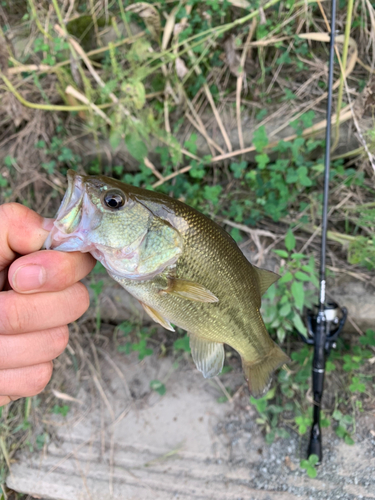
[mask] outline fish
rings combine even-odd
[[[259,398],[269,389],[274,371],[289,361],[288,357],[272,339],[266,329],[260,311],[262,294],[280,277],[275,273],[252,265],[245,257],[232,237],[214,221],[193,208],[178,200],[159,193],[136,187],[102,175],[80,175],[70,169],[67,174],[68,187],[56,216],[53,227],[44,244],[44,248],[68,252],[74,251],[89,252],[103,264],[110,276],[139,301],[148,315],[156,322],[172,332],[175,326],[187,330],[193,361],[205,378],[214,377],[222,371],[225,357],[224,343],[236,350],[241,357],[243,370],[251,395]]]

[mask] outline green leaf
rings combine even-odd
[[[329,373],[335,370],[336,368],[335,364],[331,361],[327,361],[326,363],[326,367],[325,369],[327,373]]]
[[[205,167],[204,167],[203,163],[198,163],[197,161],[193,160],[191,163],[192,168],[189,171],[189,175],[193,178],[199,179],[203,179],[205,177],[206,173]]]
[[[118,346],[117,348],[118,352],[124,353],[126,354],[130,354],[132,350],[132,344],[131,342],[127,342],[126,344]]]
[[[42,168],[44,168],[49,174],[53,174],[55,172],[56,162],[53,160],[52,160],[48,162],[42,162],[41,164]]]
[[[352,416],[350,415],[344,415],[343,418],[342,418],[340,423],[347,425],[351,425],[352,424],[354,420]]]
[[[4,158],[3,162],[4,161],[5,166],[10,167],[15,163],[15,159],[12,156],[8,155]]]
[[[309,265],[304,265],[300,268],[304,271],[311,274],[314,273],[314,267],[312,267]]]
[[[129,154],[139,161],[143,161],[147,154],[148,153],[147,148],[143,141],[138,138],[137,135],[133,134],[128,134],[125,138],[125,144],[128,150]]]
[[[89,285],[90,287],[94,292],[96,297],[98,297],[102,291],[103,286],[104,284],[103,280],[100,280],[96,283],[92,283]]]
[[[357,392],[364,393],[366,390],[366,385],[363,383],[359,381],[361,380],[357,377],[353,377],[352,379],[352,383],[349,387],[349,390],[352,392]]]
[[[222,186],[218,185],[212,186],[207,186],[207,184],[204,188],[204,198],[209,201],[211,201],[214,205],[218,204],[219,200],[219,195],[221,194],[222,190]]]
[[[288,258],[289,256],[288,252],[287,252],[284,250],[273,250],[273,252],[283,258]]]
[[[300,253],[292,253],[291,256],[292,259],[297,260],[301,260],[307,257],[305,256],[307,255]]]
[[[341,411],[337,409],[335,410],[334,411],[332,415],[332,419],[333,417],[334,419],[340,421],[343,416]]]
[[[291,304],[288,302],[281,307],[279,311],[279,314],[283,317],[287,316],[291,311]]]
[[[331,421],[326,417],[322,417],[321,420],[321,426],[324,428],[329,427],[331,423]]]
[[[234,369],[230,366],[224,366],[221,372],[221,375],[223,375],[232,371]]]
[[[302,311],[304,304],[304,290],[302,282],[294,281],[291,286],[291,289],[292,295],[294,299],[296,307],[301,311]]]
[[[286,331],[283,327],[279,327],[277,330],[277,338],[279,342],[279,343],[283,343],[285,339],[286,335]]]
[[[305,424],[301,424],[299,427],[298,431],[300,435],[304,435],[307,431],[307,428]]]
[[[286,181],[289,185],[290,184],[297,182],[298,178],[298,175],[296,171],[291,168],[289,168],[287,172]]]
[[[124,336],[126,336],[133,332],[135,327],[133,324],[128,321],[125,321],[118,325],[118,330],[122,332]]]
[[[254,131],[253,138],[253,144],[258,152],[262,152],[265,146],[267,146],[269,141],[267,135],[266,130],[264,125]]]
[[[188,139],[184,142],[184,148],[188,150],[190,153],[195,154],[196,154],[197,150],[197,146],[196,143],[197,139],[197,135],[196,133],[192,133]]]
[[[365,332],[365,336],[360,337],[359,342],[363,345],[375,346],[375,333],[373,330],[369,329]]]
[[[217,402],[220,403],[226,403],[228,400],[229,399],[225,396],[221,396],[217,398]]]
[[[302,311],[305,300],[305,293],[303,288],[303,284],[299,281],[293,281],[291,288],[290,288],[292,293],[295,304],[297,308],[301,311]]]
[[[319,462],[319,458],[318,455],[314,454],[311,454],[308,459],[308,460],[311,465],[315,465]]]
[[[270,445],[271,444],[274,442],[276,435],[276,430],[273,430],[266,434],[265,439],[266,443]]]
[[[256,155],[255,157],[255,161],[257,162],[259,170],[265,169],[270,160],[269,156],[267,154],[263,153],[259,155]]]
[[[349,445],[354,445],[354,441],[351,437],[350,435],[346,435],[344,439],[345,443]]]
[[[239,163],[231,163],[230,167],[229,167],[232,172],[233,172],[234,178],[239,179],[241,178],[247,166],[247,162],[243,161]]]
[[[289,271],[288,271],[278,280],[278,284],[288,283],[289,282],[293,280],[293,276],[291,272]]]
[[[122,92],[126,95],[127,100],[132,102],[132,104],[137,110],[142,109],[146,101],[145,96],[145,89],[143,84],[140,80],[131,78],[122,82],[121,87]],[[117,82],[115,81],[109,81],[104,88],[104,93],[109,93],[113,91],[116,86]],[[115,86],[112,88],[113,84]]]
[[[299,333],[300,333],[304,336],[307,337],[307,330],[306,326],[303,323],[301,317],[296,313],[295,313],[292,319],[292,322],[295,327]]]
[[[286,235],[285,240],[285,246],[288,251],[290,251],[294,249],[295,248],[296,242],[293,232],[289,229]]]
[[[310,464],[309,464],[308,460],[304,459],[300,461],[300,466],[302,469],[306,469],[308,468]]]
[[[238,243],[242,240],[242,238],[240,230],[237,228],[232,228],[230,232],[230,234],[234,240]]]
[[[290,438],[290,434],[284,429],[282,428],[278,428],[280,429],[276,429],[276,431],[277,435],[283,439],[288,439]]]
[[[191,351],[189,343],[189,339],[188,335],[186,335],[182,338],[180,338],[175,341],[173,345],[173,346],[175,350],[182,350],[186,352],[190,352]]]
[[[305,273],[301,271],[297,271],[295,274],[295,277],[299,280],[304,282],[308,282],[311,281],[311,280],[310,276],[309,276]]]
[[[158,380],[152,380],[150,383],[150,388],[161,395],[162,396],[166,393],[166,389],[165,384],[164,384]]]
[[[3,177],[1,173],[0,174],[0,187],[5,187],[9,184],[8,183],[7,179]]]
[[[307,469],[307,473],[310,478],[315,478],[317,475],[317,470],[313,467],[309,466]]]
[[[111,130],[109,137],[109,143],[111,147],[112,150],[116,150],[118,147],[121,141],[121,134],[119,131],[115,130]]]

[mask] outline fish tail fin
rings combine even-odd
[[[263,358],[255,363],[250,363],[242,358],[242,365],[246,380],[247,380],[249,389],[252,395],[256,398],[263,396],[269,389],[272,379],[273,372],[282,365],[290,361],[289,357],[285,354],[277,344],[273,342],[270,352]]]

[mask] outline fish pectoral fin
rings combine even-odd
[[[156,310],[140,301],[140,303],[143,307],[145,311],[154,321],[158,323],[166,329],[174,332],[175,330],[167,319],[165,318],[158,312]]]
[[[160,292],[169,293],[176,296],[189,300],[200,302],[205,302],[209,303],[218,302],[219,300],[213,293],[203,286],[193,281],[175,278],[168,277],[168,287]]]
[[[262,296],[272,284],[276,282],[280,277],[278,274],[268,270],[259,268],[253,265],[255,271],[258,277],[260,290],[260,295]]]
[[[198,370],[202,373],[205,378],[210,378],[216,376],[221,372],[223,367],[225,354],[224,351],[224,347],[222,343],[213,342],[202,339],[193,334],[189,333],[190,341],[190,345],[192,356]]]
[[[258,398],[264,395],[269,389],[272,379],[272,375],[275,370],[290,361],[289,357],[285,354],[277,344],[274,342],[268,354],[263,358],[254,363],[249,362],[242,358],[242,364],[245,377],[248,383],[249,390],[253,397]]]

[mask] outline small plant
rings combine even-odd
[[[141,360],[148,356],[152,355],[154,351],[152,348],[148,347],[148,340],[156,330],[155,328],[141,328],[137,325],[135,325],[130,322],[125,321],[116,328],[117,334],[121,332],[123,335],[123,337],[127,337],[132,336],[132,340],[127,340],[125,344],[120,344],[117,348],[118,351],[126,354],[136,351],[138,352],[138,359]]]
[[[166,389],[165,384],[158,380],[152,380],[150,383],[150,388],[162,396],[166,393]]]
[[[302,318],[303,311],[305,307],[311,307],[313,303],[315,293],[313,288],[305,289],[305,284],[309,284],[316,288],[318,287],[318,281],[314,258],[301,253],[294,252],[296,244],[296,241],[292,231],[289,228],[284,241],[286,250],[273,250],[277,255],[282,258],[284,263],[280,269],[281,278],[267,292],[264,296],[265,301],[264,310],[264,318],[266,326],[271,332],[275,331],[280,344],[284,341],[287,334],[295,330],[299,331],[303,335],[307,335],[307,331]]]
[[[333,412],[332,417],[335,421],[336,419],[337,425],[335,431],[338,437],[344,439],[345,443],[349,445],[353,445],[354,441],[352,437],[349,429],[354,423],[354,418],[350,415],[343,415],[340,410],[337,409]]]
[[[51,412],[57,415],[62,415],[60,416],[66,417],[69,411],[70,411],[70,407],[67,405],[63,405],[61,406],[56,404],[51,410]]]
[[[189,343],[189,338],[187,334],[184,335],[184,336],[174,341],[173,346],[176,351],[181,351],[179,350],[190,353],[191,351]]]
[[[301,468],[306,470],[307,473],[310,478],[315,478],[317,475],[317,471],[316,466],[319,461],[319,457],[317,455],[313,454],[312,453],[307,460],[301,460],[300,465]]]
[[[309,431],[312,421],[312,408],[310,402],[306,400],[306,394],[310,388],[313,350],[305,345],[299,350],[294,350],[291,354],[292,362],[286,370],[280,369],[278,376],[278,383],[266,395],[259,399],[250,398],[251,405],[253,404],[259,415],[257,421],[266,432],[266,442],[271,443],[277,437],[283,437],[288,434],[282,427],[286,425],[294,430],[300,435],[304,435]],[[361,337],[361,345],[355,346],[351,349],[355,354],[343,354],[341,350],[346,348],[341,344],[340,350],[332,351],[331,360],[327,360],[326,369],[326,384],[329,383],[330,374],[340,368],[347,377],[347,384],[342,395],[337,401],[337,405],[334,410],[321,412],[321,427],[333,426],[337,436],[343,439],[349,445],[354,443],[353,436],[355,428],[355,419],[356,411],[363,411],[362,401],[358,399],[361,395],[367,391],[373,379],[373,375],[366,375],[362,373],[364,362],[373,355],[365,346],[373,342],[374,334],[373,330],[368,330],[365,336]],[[351,397],[355,394],[357,398],[354,404]]]
[[[269,404],[269,401],[275,397],[276,385],[262,397],[256,400],[253,396],[250,397],[250,401],[255,407],[259,415],[256,421],[261,427],[263,427],[266,433],[266,441],[269,445],[274,441],[276,437],[288,438],[289,434],[285,429],[279,426],[279,416],[284,410],[282,406],[275,404]]]
[[[35,443],[38,450],[40,450],[46,445],[50,442],[50,437],[48,433],[46,432],[39,434],[36,437]]]

